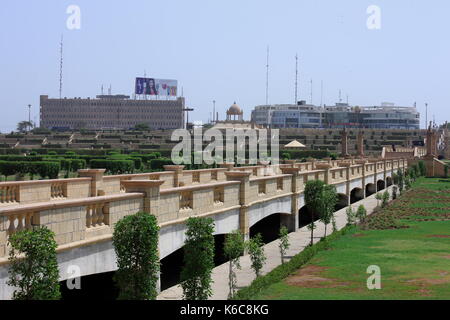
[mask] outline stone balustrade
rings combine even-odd
[[[156,216],[159,224],[165,226],[178,224],[193,216],[207,216],[235,210],[239,211],[239,223],[242,233],[249,235],[249,223],[248,210],[263,203],[292,199],[292,212],[298,212],[298,197],[303,191],[307,181],[322,180],[329,184],[340,185],[347,185],[347,197],[350,193],[349,186],[352,181],[362,180],[364,186],[366,177],[371,176],[370,181],[376,181],[392,175],[393,170],[407,167],[407,159],[377,160],[372,161],[350,160],[343,165],[341,161],[332,160],[317,162],[294,163],[272,166],[265,165],[234,168],[230,166],[221,168],[183,171],[182,166],[169,166],[162,172],[140,174],[104,176],[102,169],[80,171],[84,178],[30,181],[0,183],[1,200],[0,213],[0,265],[8,253],[7,242],[8,236],[19,230],[29,229],[36,225],[46,225],[55,233],[58,246],[80,245],[101,239],[111,239],[114,224],[123,217],[141,211],[148,212]]]

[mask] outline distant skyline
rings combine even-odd
[[[135,77],[144,76],[178,80],[178,94],[183,90],[187,106],[196,109],[189,116],[190,120],[206,122],[211,116],[215,99],[219,119],[224,119],[226,110],[234,101],[244,109],[244,119],[249,119],[252,108],[266,102],[266,49],[270,46],[269,91],[269,104],[295,103],[295,55],[298,54],[298,100],[310,101],[310,81],[313,80],[313,104],[321,104],[320,86],[323,80],[323,103],[330,106],[339,101],[339,89],[342,93],[342,103],[349,95],[349,104],[367,106],[390,102],[398,106],[413,106],[416,101],[421,117],[421,127],[425,127],[425,103],[428,103],[428,121],[435,119],[440,124],[450,119],[448,107],[450,92],[448,88],[450,45],[448,41],[450,2],[431,3],[421,0],[346,0],[260,1],[256,0],[236,1],[110,1],[103,0],[39,1],[6,0],[2,2],[0,17],[1,61],[0,84],[1,132],[15,131],[18,121],[28,120],[28,104],[32,105],[31,120],[39,120],[39,95],[59,98],[59,41],[64,35],[63,97],[94,97],[100,93],[103,83],[105,93],[112,85],[112,93],[132,96]],[[70,15],[66,11],[70,5],[77,5],[81,11],[80,29],[68,30],[66,23]],[[374,5],[380,9],[381,29],[371,30],[367,26],[367,8]]]

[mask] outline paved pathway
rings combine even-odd
[[[213,282],[212,286],[213,294],[210,299],[215,300],[224,300],[228,298],[229,289],[228,284],[229,263],[225,263],[214,268],[212,275]],[[288,257],[292,257],[302,251],[310,242],[310,231],[306,226],[289,234],[289,240],[291,245],[286,254]],[[264,248],[267,259],[262,271],[262,275],[266,274],[282,263],[279,250],[279,239],[265,245]],[[240,258],[241,270],[236,270],[237,282],[238,288],[246,287],[256,278],[251,267],[251,262],[249,256],[245,255]],[[182,289],[180,285],[176,285],[161,292],[156,299],[161,300],[182,300]],[[364,204],[368,214],[371,214],[377,205],[377,201],[374,194],[352,205],[355,211],[359,205]],[[345,212],[347,208],[343,208],[335,213],[336,222],[338,230],[342,229],[346,225],[347,221]],[[314,243],[318,242],[324,234],[324,223],[318,222],[314,231]],[[333,232],[331,224],[327,226],[327,233]],[[392,191],[392,186],[386,189],[391,195]],[[286,258],[285,262],[290,259]]]

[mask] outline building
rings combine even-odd
[[[47,95],[40,95],[40,123],[41,127],[60,130],[82,129],[130,129],[135,127],[135,125],[143,123],[148,124],[150,128],[155,130],[164,129],[175,129],[184,127],[184,115],[185,101],[183,97],[179,97],[175,100],[137,100],[125,95],[98,95],[95,99],[87,98],[88,99],[77,98],[49,99]]]
[[[235,101],[229,108],[226,112],[226,120],[221,121],[217,120],[212,128],[221,130],[228,129],[259,129],[259,126],[255,125],[255,123],[250,121],[245,121],[243,118],[243,111],[239,105],[238,106]]]
[[[363,107],[353,106],[343,103],[338,103],[334,106],[326,106],[322,107],[306,104],[305,101],[299,101],[297,105],[291,104],[256,106],[252,112],[252,120],[259,125],[275,128],[341,128],[345,127],[354,128],[387,129],[420,129],[420,114],[415,107],[400,107],[390,103],[382,103],[381,106],[375,106]]]

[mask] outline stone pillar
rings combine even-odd
[[[251,174],[250,172],[240,171],[228,171],[224,173],[226,174],[227,181],[240,181],[239,200],[240,205],[239,220],[240,231],[244,235],[244,239],[247,240],[250,238],[250,230],[248,213],[250,194],[250,187],[249,178]]]
[[[341,137],[341,156],[345,158],[349,156],[348,149],[348,133],[345,127]]]
[[[160,186],[165,182],[162,180],[126,180],[121,182],[122,183],[127,193],[138,192],[144,194],[144,212],[150,213],[158,218],[159,212]]]
[[[362,166],[362,183],[363,189],[362,187],[363,193],[363,197],[366,198],[366,192],[365,188],[366,184],[366,166],[367,160],[356,160],[356,163]]]
[[[174,173],[173,180],[174,178],[173,187],[179,187],[183,173],[184,165],[165,165],[163,166],[166,171],[173,171]]]
[[[220,163],[220,167],[225,168],[227,168],[227,171],[231,171],[234,167],[235,163],[233,162],[225,162],[221,164]]]
[[[291,215],[281,215],[281,223],[287,227],[289,232],[295,232],[299,227],[299,215],[298,200],[300,193],[296,190],[298,190],[298,179],[300,168],[281,168],[283,174],[292,174],[291,189],[292,194],[291,199]]]
[[[364,133],[360,131],[357,136],[357,156],[362,157],[364,157]]]
[[[97,196],[101,196],[105,194],[103,187],[103,176],[106,169],[79,169],[78,172],[78,176],[81,177],[87,177],[91,178],[90,192],[90,196],[93,197]]]

